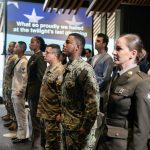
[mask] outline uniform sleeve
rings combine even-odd
[[[85,99],[84,97],[85,108],[83,116],[84,116],[83,121],[82,127],[88,131],[90,131],[90,130],[92,127],[96,119],[97,113],[97,103],[99,100],[100,95],[99,94],[99,90],[98,86],[94,72],[92,68],[90,68],[87,72],[87,74],[85,78],[83,79],[85,79],[83,84],[84,86],[84,91]]]
[[[147,144],[148,136],[150,133],[150,79],[148,79],[141,82],[137,87],[135,93],[136,98],[135,107],[136,107],[133,130],[133,149],[138,150],[147,150]]]
[[[64,67],[63,65],[59,70],[58,72],[58,76],[56,82],[57,94],[60,101],[61,99],[61,86],[63,81],[63,77]]]
[[[37,75],[38,79],[40,82],[41,83],[45,72],[47,65],[46,67],[46,63],[43,58],[44,57],[39,57],[37,63]]]
[[[27,77],[28,79],[27,70],[27,65],[28,61],[26,60],[22,62],[21,65],[21,69],[22,81],[22,85],[20,91],[21,92],[25,92],[27,84]]]

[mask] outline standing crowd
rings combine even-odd
[[[150,68],[149,54],[144,49],[143,43],[138,35],[134,34],[129,34],[121,35],[116,41],[113,53],[114,59],[108,54],[108,44],[109,40],[107,34],[99,33],[96,38],[95,47],[98,53],[93,58],[91,49],[85,49],[85,55],[87,58],[87,62],[81,57],[85,44],[85,38],[81,35],[77,33],[70,33],[63,46],[63,51],[58,44],[52,44],[46,45],[43,39],[38,36],[32,37],[29,47],[33,53],[29,59],[26,58],[25,53],[27,47],[26,43],[22,41],[14,42],[10,42],[8,50],[10,54],[6,60],[4,71],[3,86],[3,97],[5,106],[8,114],[2,117],[3,121],[8,121],[4,126],[11,130],[16,130],[16,136],[11,139],[13,144],[26,143],[30,138],[27,132],[28,127],[26,113],[25,102],[28,103],[32,125],[32,133],[31,138],[33,150],[85,150],[90,138],[92,127],[96,125],[95,136],[96,139],[93,143],[92,150],[148,150],[150,145],[149,141],[150,127],[150,78],[148,75]]]

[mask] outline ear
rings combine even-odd
[[[134,57],[136,60],[137,54],[137,50],[133,49],[131,52],[131,56],[132,60]]]
[[[106,45],[106,43],[103,43],[104,48]]]
[[[80,45],[78,44],[75,46],[77,47],[76,50],[77,52],[80,48]]]

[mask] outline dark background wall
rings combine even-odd
[[[122,7],[121,5],[121,34],[126,33],[135,33],[139,35],[142,39],[144,44],[145,49],[147,49],[150,53],[150,7],[142,6],[138,7],[140,6],[123,5]]]
[[[13,1],[23,1],[27,2],[40,3],[44,4],[45,0],[10,0]],[[83,5],[82,3],[82,7],[88,7],[89,5],[92,1],[93,0],[84,0]],[[53,4],[55,0],[51,0],[50,3],[51,6]],[[59,6],[57,5],[61,2],[57,1],[55,6]],[[70,3],[68,7],[70,7],[70,6],[72,3],[72,1],[70,0]],[[63,6],[66,2],[65,0],[63,3]],[[9,1],[7,0],[0,0],[1,1]]]

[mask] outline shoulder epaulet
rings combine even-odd
[[[149,76],[145,73],[140,71],[137,71],[137,74],[143,79],[147,78]]]

